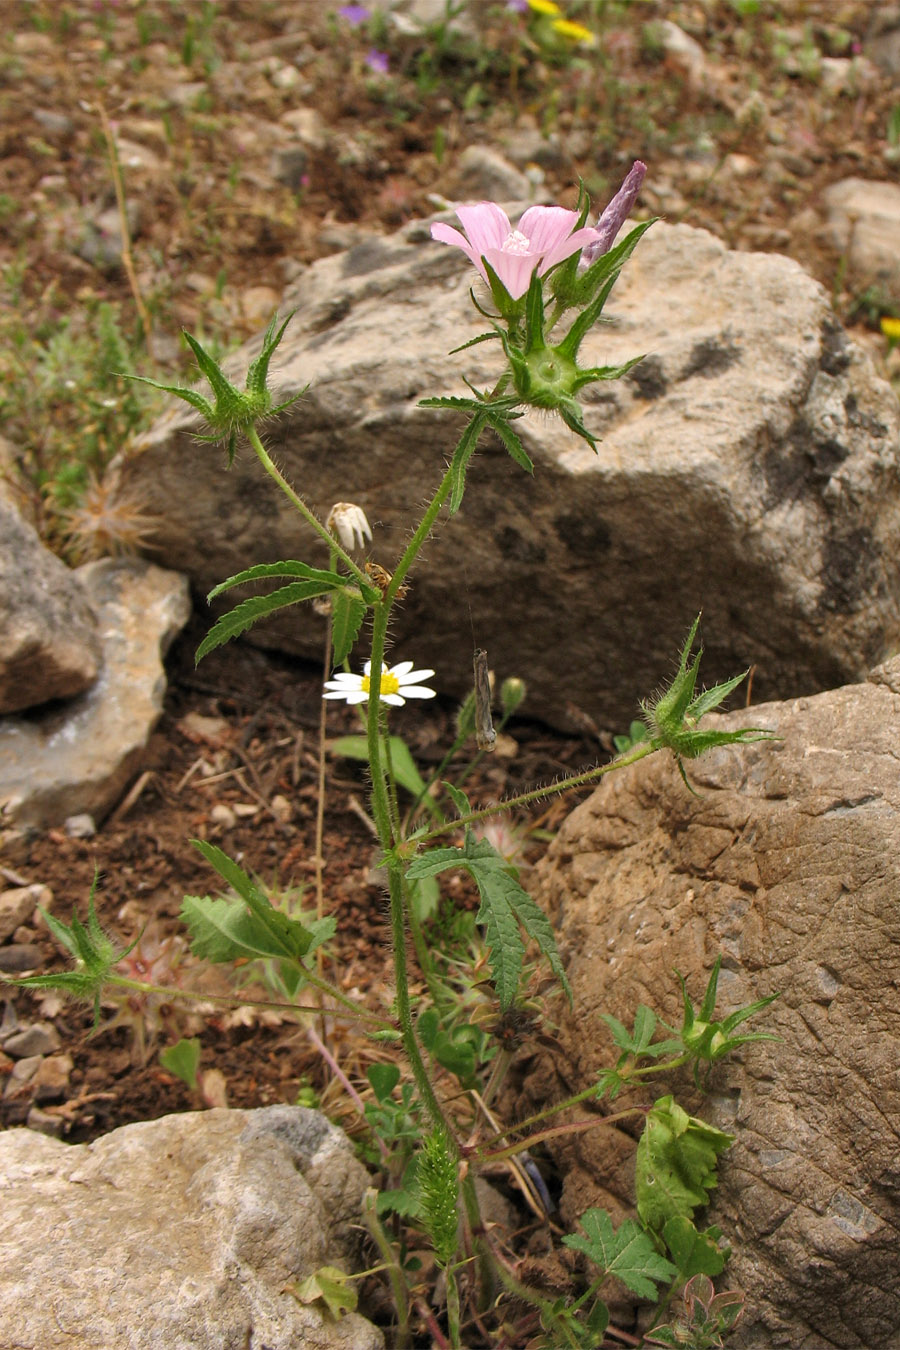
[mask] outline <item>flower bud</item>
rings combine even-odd
[[[346,502],[337,502],[332,508],[326,521],[327,527],[347,551],[364,548],[366,540],[371,541],[373,537],[370,525],[364,512],[358,505]]]
[[[523,702],[527,692],[525,682],[517,677],[509,677],[501,683],[500,697],[502,710],[505,718],[511,716]]]

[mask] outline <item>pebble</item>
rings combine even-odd
[[[230,829],[234,828],[237,822],[237,818],[235,814],[227,804],[223,803],[217,803],[210,810],[209,815],[210,823],[219,825],[226,829]]]
[[[34,1090],[34,1102],[50,1102],[62,1100],[67,1090],[74,1063],[70,1055],[66,1053],[60,1053],[43,1058],[30,1082]]]
[[[25,1123],[28,1128],[55,1138],[62,1138],[64,1131],[64,1120],[60,1117],[44,1111],[36,1105],[32,1105],[28,1112]]]
[[[294,145],[281,148],[274,153],[270,170],[274,178],[292,191],[297,191],[304,186],[304,180],[308,174],[310,161],[308,149],[302,145]]]
[[[18,1094],[20,1090],[32,1080],[43,1062],[43,1055],[34,1055],[19,1060],[14,1064],[4,1091],[4,1098],[10,1098]]]
[[[19,974],[29,971],[35,970],[42,964],[43,954],[40,946],[33,944],[23,944],[15,943],[0,947],[0,971],[9,974]]]
[[[52,905],[53,896],[50,888],[39,884],[12,888],[0,893],[0,943],[5,942],[23,924],[31,917],[37,905],[41,905],[46,909]]]
[[[96,835],[97,831],[96,823],[91,815],[86,813],[80,813],[67,818],[64,823],[65,833],[71,838],[90,838]]]
[[[34,108],[33,115],[38,124],[47,135],[64,137],[70,135],[74,128],[73,120],[65,114],[52,110],[40,108]]]
[[[18,1060],[29,1058],[38,1055],[47,1055],[59,1049],[61,1042],[56,1028],[51,1023],[39,1022],[16,1031],[3,1042],[3,1048],[6,1054]]]
[[[241,308],[245,318],[252,321],[267,322],[278,307],[281,297],[272,287],[258,285],[245,288],[241,293]]]

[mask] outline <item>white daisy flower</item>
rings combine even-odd
[[[408,698],[426,699],[435,697],[435,691],[416,682],[432,676],[436,673],[430,669],[414,670],[412,661],[406,661],[392,667],[382,666],[380,695],[383,702],[393,706],[403,706]],[[344,699],[349,705],[367,702],[369,694],[371,662],[366,662],[363,675],[340,672],[332,679],[325,682],[324,699]]]

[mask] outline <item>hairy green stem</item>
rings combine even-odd
[[[240,995],[218,995],[146,983],[110,973],[105,979],[105,983],[141,992],[202,1002],[211,1001],[225,1004],[289,1010],[293,1012],[312,1012],[321,1015],[322,1005],[304,1005],[271,1000],[247,999]],[[344,1007],[343,1015],[374,1023],[382,1030],[395,1030],[394,1024],[388,1019],[360,1008],[357,1003],[326,981],[318,979],[304,967],[303,974],[307,982],[341,1003]]]
[[[626,767],[656,751],[657,747],[647,742],[627,755],[618,757],[607,764],[561,780],[556,783],[509,798],[489,807],[471,812],[459,818],[434,827],[416,837],[416,844],[421,846],[436,838],[497,814],[560,794],[571,789],[594,783],[614,770]]]
[[[371,582],[349,554],[308,507],[286,480],[265,449],[255,427],[251,426],[246,431],[247,438],[263,467],[306,521],[325,542],[333,552],[336,552],[358,581],[364,586],[371,587]]]
[[[397,1350],[405,1350],[409,1343],[409,1321],[408,1312],[410,1297],[404,1274],[397,1262],[389,1240],[385,1232],[376,1210],[377,1193],[374,1188],[369,1188],[363,1201],[363,1216],[368,1230],[380,1253],[391,1284],[397,1316],[397,1324],[395,1342]]]

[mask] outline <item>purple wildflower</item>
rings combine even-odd
[[[513,300],[525,295],[535,269],[541,277],[554,266],[597,238],[597,231],[590,227],[575,229],[578,213],[560,207],[534,206],[527,209],[514,230],[504,210],[494,203],[483,202],[459,207],[456,213],[466,235],[445,223],[434,223],[431,228],[432,239],[462,248],[486,282],[488,278],[482,259],[486,259]]]
[[[582,262],[588,265],[610,250],[622,225],[630,213],[634,204],[647,171],[646,164],[636,160],[620,188],[601,214],[597,223],[595,240],[585,247],[582,257]]]
[[[376,74],[387,75],[389,71],[389,59],[387,54],[374,48],[369,50],[365,58],[365,65]]]
[[[351,26],[356,27],[370,18],[370,12],[365,6],[358,4],[348,4],[340,7],[337,11],[340,17],[344,18]]]
[[[528,0],[506,0],[506,9],[512,11],[520,13],[527,13],[529,8]]]

